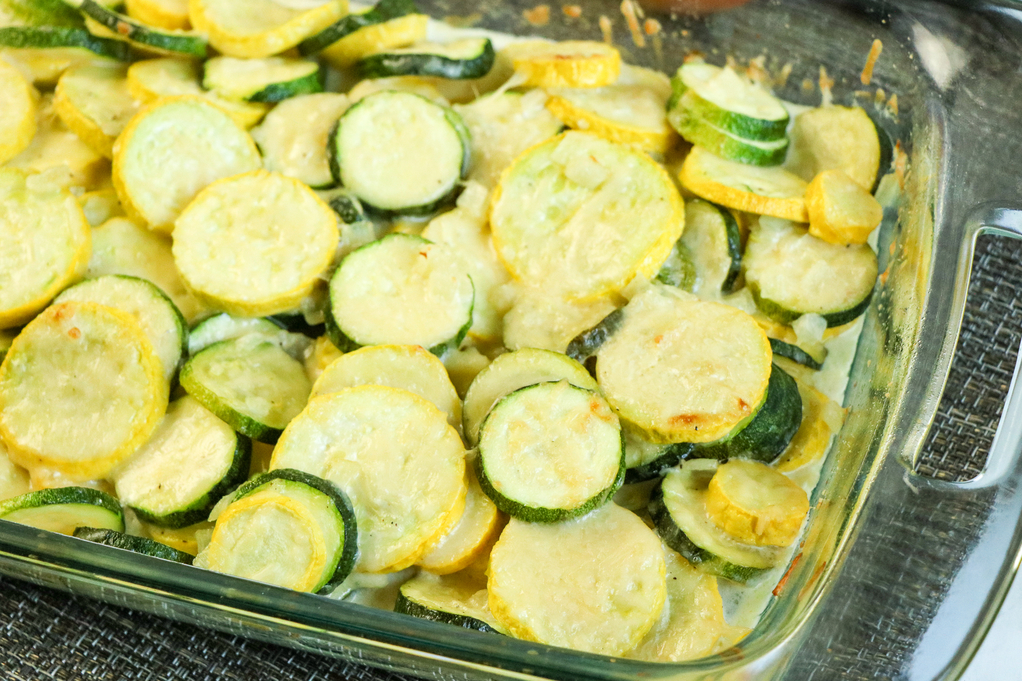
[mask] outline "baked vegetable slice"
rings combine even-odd
[[[346,492],[354,508],[359,530],[359,572],[393,572],[413,564],[460,519],[465,503],[465,451],[457,432],[448,424],[446,415],[426,400],[404,390],[366,384],[313,398],[303,412],[290,424],[274,451],[270,469],[287,467],[303,470],[330,480]]]
[[[395,233],[362,247],[345,257],[330,282],[330,302],[327,318],[327,333],[341,351],[349,351],[364,345],[387,344],[419,345],[440,356],[460,344],[472,323],[474,291],[471,279],[448,248],[411,235]]]
[[[497,539],[504,524],[505,518],[481,488],[473,471],[466,470],[466,482],[467,486],[465,508],[457,524],[435,542],[416,563],[424,569],[435,574],[451,574],[467,568],[486,553]]]
[[[394,611],[399,613],[473,630],[492,633],[504,633],[503,628],[489,612],[486,586],[465,575],[453,575],[441,576],[423,572],[401,585]]]
[[[687,461],[681,468],[671,470],[656,489],[648,507],[655,530],[667,546],[678,552],[701,571],[744,584],[779,564],[785,554],[777,547],[751,545],[740,541],[726,532],[711,520],[706,509],[707,488],[717,468],[717,462],[705,460]]]
[[[169,404],[166,415],[150,440],[114,471],[112,478],[119,499],[144,521],[157,525],[174,529],[185,527],[205,520],[214,504],[229,490],[248,476],[252,441],[218,418],[189,395]]]
[[[841,170],[865,190],[871,193],[880,170],[881,147],[877,129],[867,113],[859,107],[828,106],[808,110],[796,116],[790,136],[792,141],[790,158],[787,164],[793,171],[808,181],[823,171],[835,169]]]
[[[182,387],[208,409],[239,432],[261,442],[275,443],[286,425],[304,408],[311,390],[303,365],[286,353],[279,345],[255,334],[216,343],[204,349],[187,361],[181,371],[179,380]]]
[[[653,277],[685,227],[682,200],[665,169],[643,153],[586,133],[571,131],[540,144],[525,152],[505,171],[491,201],[490,218],[494,246],[509,272],[517,279],[569,300],[584,301],[618,291],[636,276]]]
[[[198,33],[162,29],[142,23],[93,0],[63,0],[69,5],[78,9],[89,20],[107,30],[95,32],[101,33],[101,37],[125,40],[135,47],[165,55],[202,59],[207,56],[208,46],[206,38]]]
[[[326,61],[336,68],[343,69],[351,66],[364,57],[379,51],[407,46],[426,39],[428,20],[427,15],[419,14],[412,0],[382,0],[377,5],[363,12],[352,13],[317,35],[299,45],[300,54],[307,55],[319,52]]]
[[[759,546],[790,546],[796,539],[809,510],[809,499],[804,490],[775,469],[762,463],[753,461],[730,460],[721,464],[709,482],[706,497],[706,511],[711,520],[731,536],[743,542]]]
[[[736,291],[741,269],[742,249],[740,229],[734,216],[727,208],[697,199],[686,202],[686,227],[680,242],[686,246],[691,257],[695,272],[692,292],[712,296],[721,293],[727,294]]]
[[[225,312],[207,318],[195,326],[189,334],[187,350],[189,356],[196,354],[206,347],[218,342],[250,335],[256,335],[281,347],[285,352],[298,361],[303,361],[313,342],[309,338],[301,334],[288,331],[273,318],[249,318],[235,317]]]
[[[687,93],[681,97],[682,108],[673,111],[670,120],[673,127],[689,143],[700,146],[715,155],[727,160],[755,166],[775,166],[784,162],[789,146],[787,137],[776,140],[765,141],[744,139],[688,113],[683,106],[692,93]]]
[[[351,191],[364,203],[382,211],[409,214],[427,214],[454,198],[467,171],[470,157],[470,140],[468,131],[459,115],[452,110],[418,95],[405,92],[383,91],[364,98],[347,110],[339,120],[329,142],[331,170],[336,180]]]
[[[807,189],[806,199],[810,234],[829,242],[842,245],[866,243],[872,231],[879,226],[883,218],[883,208],[870,192],[840,170],[834,169],[821,172],[811,181]]]
[[[592,88],[610,85],[616,81],[621,71],[621,59],[619,51],[614,47],[605,43],[593,41],[526,41],[511,44],[501,52],[509,57],[522,86],[544,88]]]
[[[770,338],[770,343],[772,351],[774,355],[786,358],[796,363],[807,367],[814,370],[821,369],[826,356],[826,348],[822,348],[822,356],[819,355],[815,357],[805,350],[797,345],[785,342],[774,338]]]
[[[212,570],[306,592],[314,592],[339,583],[350,574],[356,562],[357,534],[355,515],[348,497],[337,486],[316,476],[296,470],[281,469],[262,474],[239,487],[217,519],[209,545],[196,562]]]
[[[745,250],[744,265],[746,282],[762,312],[778,322],[788,324],[805,314],[818,314],[824,317],[828,327],[842,326],[860,316],[869,305],[878,272],[876,255],[868,245],[845,246],[828,243],[807,233],[805,228],[792,222],[763,217],[752,231]]]
[[[101,184],[108,182],[110,163],[90,148],[73,133],[54,112],[52,94],[44,94],[38,102],[37,131],[28,147],[8,162],[5,167],[31,173],[42,173],[54,168],[62,175],[68,172],[72,186],[81,187],[87,191],[99,188]]]
[[[439,409],[447,414],[449,423],[460,432],[463,406],[442,362],[433,354],[419,346],[405,345],[376,345],[362,348],[343,355],[329,365],[315,382],[312,391],[313,396],[328,394],[359,385],[380,385],[407,390],[431,402]]]
[[[76,527],[71,536],[89,541],[162,559],[185,564],[191,564],[193,559],[192,555],[148,538],[130,535],[114,530],[91,527]]]
[[[488,573],[489,607],[495,618],[516,638],[606,655],[619,655],[635,646],[655,624],[666,598],[666,567],[659,539],[636,515],[611,503],[584,517],[556,524],[537,524],[511,519],[492,551]]]
[[[478,442],[480,426],[495,404],[505,396],[522,388],[545,382],[566,380],[572,385],[588,390],[597,390],[597,384],[583,366],[558,352],[532,348],[524,348],[515,351],[502,354],[481,371],[472,382],[465,396],[464,405],[464,431],[467,442],[473,445]]]
[[[322,74],[318,62],[282,57],[270,57],[259,59],[243,59],[220,56],[206,61],[204,65],[203,87],[227,99],[257,102],[276,102],[300,95],[322,92]]]
[[[377,78],[408,75],[438,77],[452,79],[470,79],[484,77],[494,65],[495,54],[492,42],[487,38],[468,38],[447,43],[419,43],[406,48],[388,49],[368,55],[357,64],[363,78]]]
[[[62,289],[84,272],[90,253],[90,229],[81,208],[68,191],[28,184],[28,174],[12,169],[0,169],[0,285],[0,329],[18,326],[29,321]]]
[[[302,41],[298,46],[299,53],[304,56],[313,55],[333,45],[342,39],[363,29],[417,12],[414,0],[381,0],[375,6],[359,11],[352,12],[324,30]],[[413,39],[403,44],[409,44],[416,41]],[[425,25],[423,21],[423,36],[425,32]],[[347,64],[335,65],[339,67]],[[395,47],[400,45],[389,45]]]
[[[5,103],[4,107],[0,112],[0,164],[5,163],[28,147],[37,130],[37,106],[38,94],[31,85],[15,67],[3,62],[0,66],[0,95]]]
[[[607,403],[597,392],[577,387],[563,380],[525,387],[508,394],[493,406],[480,428],[477,474],[481,487],[499,509],[510,516],[531,522],[555,522],[582,515],[607,502],[622,484],[624,477],[624,450],[620,424]]]
[[[307,38],[323,30],[346,15],[348,11],[348,0],[331,0],[311,6],[307,4],[294,7],[271,0],[192,0],[189,5],[190,18],[196,31],[208,34],[210,44],[223,55],[244,58],[262,58],[282,53],[294,47]]]
[[[825,455],[830,445],[832,435],[840,429],[844,416],[842,408],[812,386],[799,382],[798,386],[803,404],[803,418],[800,426],[787,450],[774,464],[777,470],[786,473],[819,460]]]
[[[571,128],[590,132],[613,142],[631,145],[643,150],[661,155],[667,152],[677,137],[667,122],[665,114],[665,99],[655,89],[642,85],[627,85],[615,84],[600,88],[576,88],[551,90],[547,106],[550,111]]]
[[[200,97],[183,96],[157,101],[139,112],[128,124],[115,144],[112,172],[114,186],[128,215],[159,231],[170,232],[177,217],[202,189],[219,179],[255,170],[261,165],[258,151],[250,136],[225,113]]]
[[[623,430],[626,472],[624,480],[625,485],[648,481],[662,476],[663,472],[677,465],[692,453],[694,445],[690,443],[680,443],[662,444],[650,442],[627,428]]]
[[[167,30],[186,30],[191,27],[187,0],[125,0],[125,10],[128,15],[142,23]]]
[[[68,127],[97,153],[107,158],[112,158],[114,141],[138,109],[138,104],[132,97],[127,86],[125,65],[83,64],[70,69],[63,74],[58,82],[54,97],[54,109]]]
[[[62,534],[71,535],[77,527],[94,527],[122,532],[124,528],[123,510],[117,500],[105,492],[85,487],[61,487],[35,491],[0,502],[0,519]]]
[[[260,126],[252,130],[252,136],[262,152],[264,169],[297,179],[311,187],[323,187],[332,185],[334,181],[330,169],[327,149],[329,134],[339,118],[349,106],[349,100],[345,95],[329,93],[294,96],[278,104],[266,117]],[[340,200],[327,201],[345,223],[352,223],[363,217],[360,204],[355,200],[346,204],[347,210],[339,212],[336,204],[340,205]]]

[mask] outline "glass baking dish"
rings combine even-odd
[[[967,483],[947,483],[915,475],[913,466],[943,390],[958,335],[976,236],[989,230],[1022,237],[1022,212],[1012,209],[1022,172],[1012,172],[1022,155],[1022,4],[975,3],[955,6],[931,2],[863,2],[757,1],[700,17],[662,0],[641,5],[637,33],[630,32],[617,0],[583,2],[577,19],[553,5],[548,23],[537,27],[524,19],[533,2],[420,1],[421,8],[435,18],[507,32],[566,38],[601,39],[609,24],[626,61],[671,72],[695,50],[719,64],[729,55],[742,64],[762,55],[768,72],[791,71],[778,94],[791,101],[818,106],[823,66],[838,104],[858,103],[875,111],[878,88],[897,96],[898,118],[881,122],[909,159],[900,210],[886,216],[880,239],[881,280],[866,318],[846,398],[849,416],[822,471],[801,552],[752,634],[720,655],[688,663],[656,664],[608,658],[459,629],[144,557],[5,522],[0,529],[0,573],[211,628],[432,678],[467,679],[666,679],[955,678],[970,661],[1009,586],[1020,557],[1022,498],[1022,397],[1011,389],[985,472]],[[861,82],[866,56],[876,38],[884,45],[869,86]],[[734,5],[736,0],[698,1],[704,5]]]

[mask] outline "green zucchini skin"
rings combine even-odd
[[[159,30],[136,21],[127,16],[107,8],[92,0],[66,0],[70,5],[78,8],[82,13],[141,48],[151,48],[197,59],[205,59],[208,53],[208,43],[205,39],[193,34],[178,34]]]
[[[726,159],[761,167],[775,166],[784,162],[789,145],[786,139],[767,141],[748,140],[715,126],[709,122],[693,114],[684,104],[696,94],[690,91],[681,98],[680,106],[670,111],[668,119],[673,128],[688,142],[703,147],[712,153]]]
[[[299,53],[303,56],[313,55],[328,47],[342,38],[362,28],[385,22],[405,15],[417,13],[417,9],[414,0],[381,0],[372,9],[363,13],[353,13],[346,16],[317,34],[301,42],[297,47]]]
[[[292,97],[307,94],[313,94],[323,92],[322,73],[318,71],[305,77],[282,83],[273,83],[249,97],[247,101],[265,103],[276,103]]]
[[[689,292],[693,289],[696,279],[696,272],[689,248],[680,238],[673,247],[666,260],[656,275],[656,280],[666,285],[675,287]]]
[[[131,61],[132,53],[130,45],[121,41],[97,37],[84,28],[60,26],[41,26],[39,27],[0,27],[0,47],[17,49],[28,48],[61,48],[72,47],[86,49],[100,56],[122,61]]]
[[[80,527],[74,530],[73,537],[153,557],[189,565],[193,562],[193,556],[184,552],[150,539],[126,534],[110,530],[86,527]]]
[[[749,284],[749,288],[758,309],[773,320],[783,324],[789,325],[806,313],[790,310],[771,300],[762,297],[758,286]],[[821,314],[827,323],[828,328],[838,327],[853,321],[863,314],[869,307],[875,288],[867,293],[864,298],[849,308],[829,313]]]
[[[102,491],[86,487],[71,486],[38,490],[0,502],[0,518],[14,511],[50,505],[64,504],[91,505],[100,507],[116,515],[123,516],[123,511],[121,505],[116,498]]]
[[[399,592],[394,611],[395,612],[431,621],[455,626],[485,633],[492,633],[499,634],[499,632],[483,621],[469,616],[452,613],[427,607],[408,598],[403,592]]]
[[[723,440],[696,445],[692,453],[692,458],[705,458],[723,460],[734,458],[744,458],[769,463],[776,459],[787,447],[800,425],[802,418],[802,402],[795,379],[773,363],[766,398],[761,408],[745,428]]]
[[[362,78],[378,78],[407,75],[440,77],[450,79],[466,79],[481,78],[489,72],[495,62],[495,53],[492,42],[486,38],[478,55],[468,59],[456,59],[437,54],[404,52],[398,53],[380,53],[369,56],[359,62],[358,67]]]
[[[656,532],[667,546],[676,551],[694,565],[708,573],[740,583],[745,583],[768,570],[767,569],[742,566],[729,562],[718,556],[695,545],[675,522],[665,504],[661,485],[657,485],[650,499],[648,510]]]
[[[274,480],[283,480],[305,485],[316,490],[330,498],[342,519],[344,530],[342,551],[335,573],[322,589],[327,590],[343,581],[353,570],[356,562],[358,549],[358,537],[355,512],[351,503],[344,491],[329,481],[299,470],[282,468],[259,474],[237,488],[231,499],[232,503],[256,491]]]
[[[734,215],[729,209],[716,203],[708,202],[719,212],[725,223],[727,244],[731,263],[728,273],[721,286],[721,292],[725,294],[733,293],[739,288],[738,283],[741,274],[742,256],[741,231]]]
[[[588,359],[596,354],[605,342],[619,330],[624,320],[624,311],[622,307],[608,315],[596,325],[590,329],[581,333],[570,342],[565,352],[569,357],[585,365]]]
[[[654,460],[636,467],[626,469],[624,484],[631,484],[648,481],[662,476],[666,470],[675,466],[691,456],[695,446],[691,443],[675,443],[664,446],[662,453]]]
[[[822,369],[822,361],[818,361],[804,350],[795,345],[790,344],[775,338],[769,339],[773,354],[778,356],[783,357],[814,370],[818,370]]]
[[[330,207],[345,224],[352,224],[369,220],[365,209],[357,197],[349,191],[342,189],[335,189],[330,191],[329,197],[326,201]]]

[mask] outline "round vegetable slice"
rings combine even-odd
[[[411,75],[422,76],[432,76],[451,79],[471,79],[484,77],[493,66],[495,58],[492,42],[487,38],[468,38],[448,43],[419,43],[406,48],[384,50],[368,55],[359,62],[358,67],[363,77],[370,78]]]
[[[330,170],[327,150],[329,134],[339,118],[349,106],[349,99],[344,95],[332,93],[321,93],[293,97],[278,104],[266,117],[260,126],[252,130],[252,135],[261,150],[265,169],[294,178],[312,187],[323,187],[333,184],[333,178]],[[349,223],[356,220],[344,220]]]
[[[103,477],[118,463],[149,439],[167,408],[168,386],[163,376],[163,366],[140,325],[127,313],[94,303],[67,302],[50,307],[31,322],[16,339],[0,368],[0,434],[10,448],[11,460],[27,467],[42,465],[56,469],[71,479],[85,480]],[[60,423],[60,428],[40,428],[39,423]]]
[[[690,143],[701,147],[721,158],[754,166],[775,166],[783,162],[790,145],[786,137],[770,141],[750,140],[735,135],[691,114],[684,104],[693,94],[689,92],[681,97],[681,107],[671,111],[670,124]]]
[[[421,397],[400,389],[366,384],[313,398],[301,414],[288,427],[274,451],[270,469],[293,468],[326,478],[345,491],[352,503],[358,521],[359,537],[359,572],[394,572],[415,563],[430,546],[459,520],[465,505],[465,451],[457,432],[448,424],[446,415]]]
[[[360,24],[352,23],[345,27],[358,26],[355,30],[347,33],[322,50],[321,54],[333,67],[343,69],[354,64],[364,57],[379,51],[401,47],[421,41],[426,37],[428,21],[427,15],[414,13],[414,5],[411,13],[368,24]],[[361,17],[368,17],[371,11],[363,13]],[[356,15],[350,15],[344,19],[355,19]],[[380,3],[377,8],[384,4]]]
[[[788,450],[773,464],[777,470],[785,473],[793,471],[818,460],[825,455],[830,444],[832,435],[840,428],[844,415],[842,408],[819,391],[799,381],[798,386],[803,404],[803,417],[801,426],[794,436]]]
[[[124,528],[123,510],[117,500],[105,492],[85,487],[60,487],[32,492],[0,502],[0,519],[70,536],[79,527],[92,527],[122,532]]]
[[[739,226],[733,214],[728,210],[718,205],[696,199],[686,202],[686,229],[680,240],[687,248],[693,263],[695,276],[692,293],[714,295],[720,293],[730,293],[735,290],[741,270],[742,247]]]
[[[298,95],[322,92],[322,77],[319,64],[313,61],[281,57],[271,57],[259,59],[242,59],[221,56],[208,60],[204,65],[203,87],[218,94],[227,99],[260,102],[278,102]]]
[[[621,71],[621,59],[619,51],[611,45],[594,41],[525,41],[510,45],[502,51],[511,59],[515,71],[523,81],[520,85],[543,88],[592,88],[610,85],[616,81]]]
[[[297,9],[272,0],[192,0],[189,6],[191,21],[197,31],[208,34],[210,44],[223,55],[246,58],[269,57],[286,51],[296,46],[303,40],[321,31],[346,15],[348,11],[348,0],[329,0],[306,9]]]
[[[666,598],[666,567],[659,539],[636,515],[611,503],[581,518],[556,524],[537,524],[511,519],[491,553],[488,582],[490,611],[517,638],[606,655],[619,655],[635,646],[656,623]]]
[[[497,539],[503,524],[504,518],[490,499],[482,490],[475,475],[467,469],[466,474],[466,483],[467,487],[465,508],[458,522],[431,547],[418,561],[418,565],[435,574],[449,574],[465,569],[489,550]]]
[[[186,30],[191,27],[187,0],[125,0],[126,11],[129,16],[145,24],[168,30]]]
[[[363,29],[417,12],[414,0],[380,0],[374,7],[352,12],[324,30],[301,42],[298,46],[299,53],[304,56],[315,54],[337,43],[347,36],[359,33]],[[422,27],[421,36],[410,39],[406,42],[389,46],[394,47],[415,42],[425,36],[425,15],[416,15],[422,19]],[[370,42],[370,46],[363,52],[367,54],[374,51]],[[348,62],[343,64],[334,64],[339,68],[352,63]],[[381,45],[380,48],[384,49],[389,45]]]
[[[207,56],[208,46],[205,35],[196,32],[160,29],[135,20],[93,0],[64,0],[67,4],[77,7],[85,17],[86,27],[93,33],[101,37],[125,41],[137,48],[162,55],[202,59]]]
[[[879,171],[881,152],[877,129],[867,113],[860,107],[827,106],[808,110],[796,117],[791,133],[792,145],[788,167],[806,180],[811,180],[823,170],[840,169],[866,191],[872,191]]]
[[[83,273],[89,259],[91,235],[89,227],[81,208],[69,192],[28,184],[28,174],[12,169],[0,169],[0,328],[8,328],[27,323],[62,289]]]
[[[868,190],[863,188],[841,170],[827,170],[818,174],[807,187],[806,199],[810,225],[809,230],[812,235],[832,243],[844,245],[866,243],[871,232],[880,225],[883,218],[883,208]]]
[[[0,111],[0,164],[5,163],[27,148],[36,132],[37,126],[36,122],[38,93],[16,68],[3,61],[0,65],[0,98],[4,103]]]
[[[571,128],[586,131],[616,143],[631,145],[648,152],[663,154],[667,152],[677,137],[667,122],[664,111],[665,101],[655,90],[641,85],[610,85],[602,88],[554,89],[546,105],[550,111]]]
[[[399,613],[482,632],[503,633],[503,628],[489,612],[486,586],[465,575],[451,575],[441,576],[423,572],[402,585],[394,610]]]
[[[706,499],[706,511],[711,520],[726,532],[740,541],[759,546],[790,546],[795,540],[809,510],[809,499],[804,490],[772,467],[756,461],[729,460],[718,467],[708,485]]]
[[[582,132],[569,132],[537,145],[520,156],[504,173],[491,201],[490,218],[494,246],[511,275],[554,296],[558,295],[580,302],[618,291],[636,276],[653,277],[685,227],[682,199],[666,171],[642,152]]]
[[[130,535],[113,530],[90,527],[76,527],[71,536],[89,541],[162,559],[185,564],[191,564],[193,559],[192,555],[148,538]]]
[[[108,182],[109,176],[109,162],[90,148],[73,133],[53,111],[53,96],[49,94],[41,96],[38,104],[37,131],[29,146],[7,163],[7,168],[21,170],[28,173],[42,173],[55,168],[60,175],[68,174],[72,186],[81,187],[88,191]]]

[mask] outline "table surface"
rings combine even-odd
[[[283,681],[346,679],[357,681],[402,681],[406,677],[338,660],[214,632],[7,579],[0,579],[0,679],[7,681],[171,681],[241,681],[252,679]],[[1022,333],[1018,317],[1022,310],[1022,243],[1002,237],[985,237],[979,244],[965,322],[948,390],[941,403],[933,432],[918,469],[931,475],[954,478],[979,472],[994,432]],[[1014,678],[1022,665],[1022,648],[1017,643],[1022,633],[1022,584],[1017,584],[964,681]],[[959,451],[956,461],[948,459],[947,451]]]

